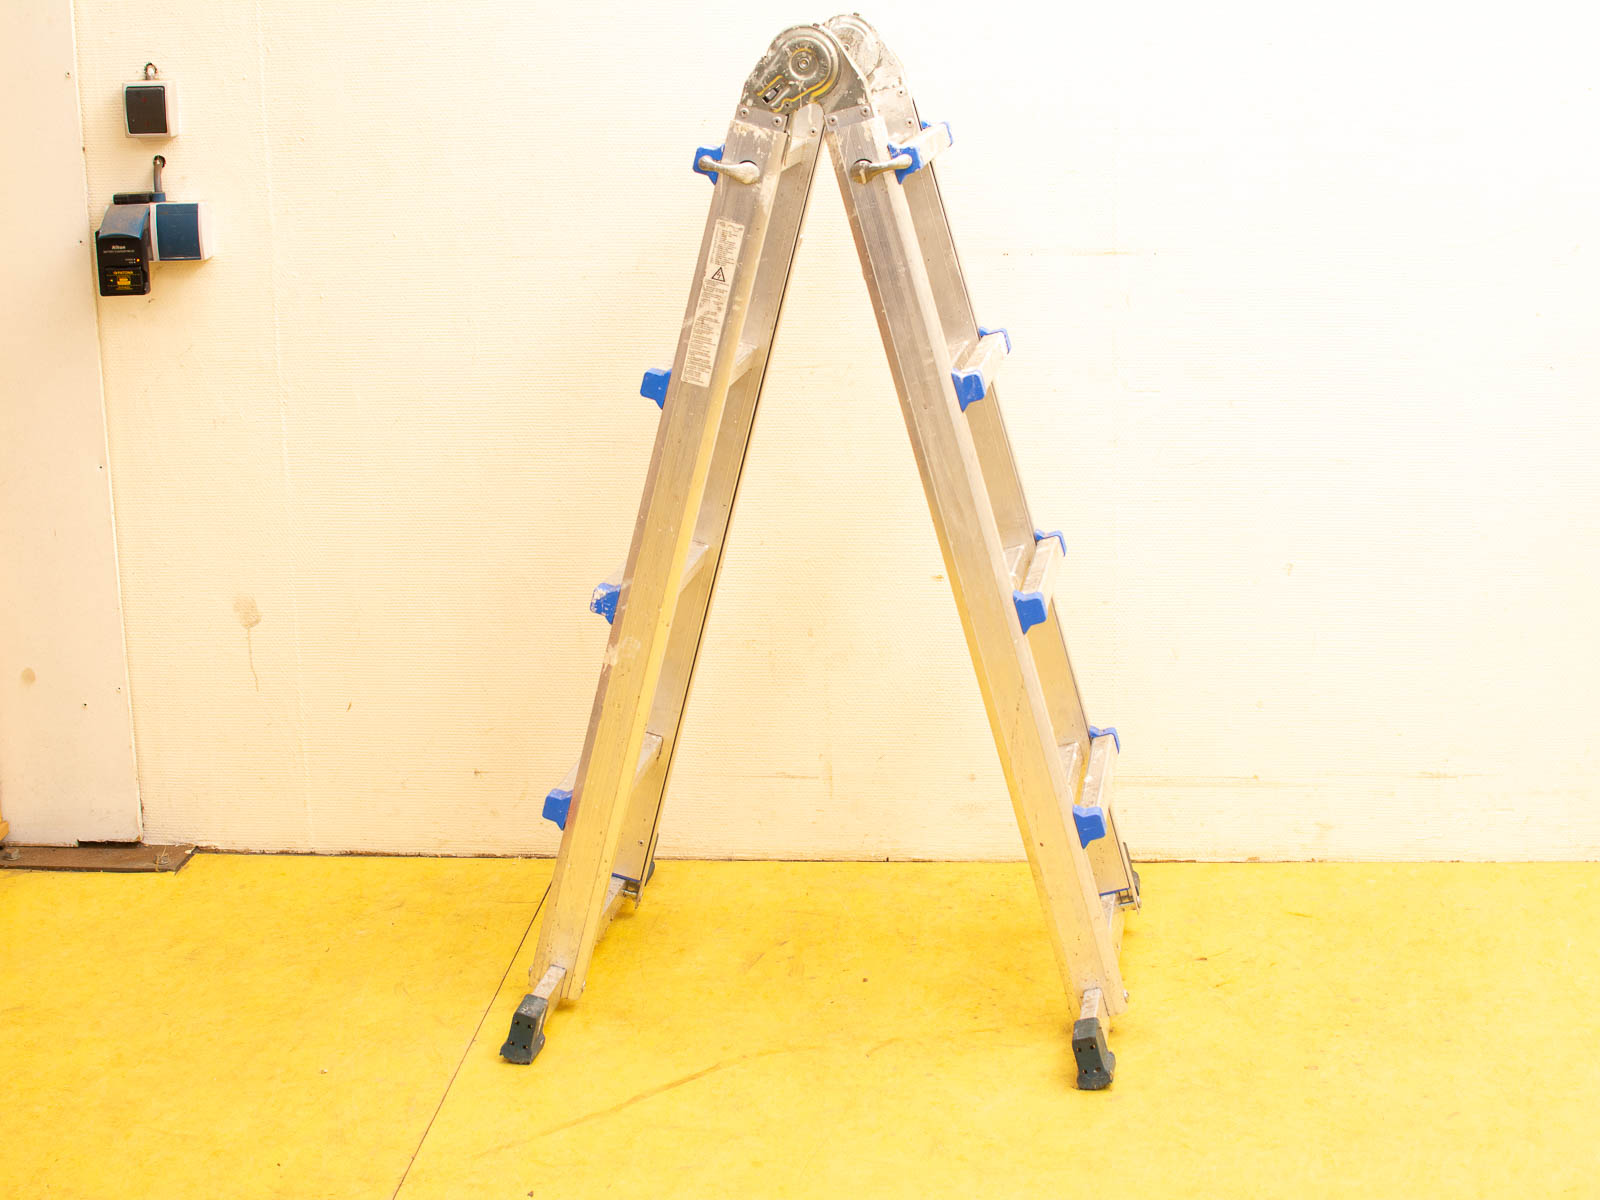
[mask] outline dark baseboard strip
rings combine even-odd
[[[195,852],[195,845],[149,845],[137,843],[79,845],[74,847],[0,845],[0,869],[123,872],[177,872]]]

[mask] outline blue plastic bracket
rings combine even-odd
[[[963,413],[970,405],[982,399],[988,393],[981,372],[977,370],[952,370],[951,374],[960,409]]]
[[[999,334],[1004,338],[1008,356],[1012,351],[1012,342],[1007,329],[1003,327],[990,327],[978,326],[978,333],[980,338],[994,334]]]
[[[604,617],[609,625],[614,622],[620,592],[620,586],[603,580],[594,590],[589,607],[591,611]]]
[[[1086,848],[1091,842],[1107,835],[1107,825],[1103,808],[1097,805],[1087,806],[1073,804],[1073,817],[1081,845]]]
[[[1061,547],[1063,557],[1066,553],[1066,545],[1062,531],[1058,530],[1046,531],[1035,529],[1034,534],[1036,543],[1041,542],[1049,538],[1053,538],[1057,539]]]
[[[952,370],[951,375],[960,408],[963,412],[972,404],[984,398],[987,393],[987,386],[981,372],[977,370],[958,370]],[[989,327],[979,326],[978,333],[980,339],[993,334],[1000,334],[1005,341],[1006,353],[1010,354],[1012,346],[1008,331],[1002,327]]]
[[[1048,612],[1048,598],[1041,592],[1014,590],[1013,597],[1021,628],[1024,633],[1045,620]]]
[[[1121,750],[1119,733],[1115,727],[1097,727],[1089,724],[1088,731],[1090,738],[1106,736],[1111,736],[1119,754]]]
[[[1013,598],[1023,633],[1043,622],[1048,614],[1048,598],[1042,592],[1013,590]],[[1067,547],[1061,531],[1043,531],[1036,529],[1034,533],[1036,543],[1052,537],[1058,539],[1064,556]]]
[[[890,141],[888,145],[890,157],[896,157],[902,154],[909,156],[912,160],[909,166],[895,171],[896,180],[903,183],[906,177],[927,165],[931,158],[924,158],[919,148],[912,144],[901,145]],[[953,145],[953,134],[948,122],[943,122],[948,141]],[[933,127],[927,122],[922,122],[920,127],[924,130]]]
[[[716,146],[700,146],[696,148],[692,162],[693,170],[708,177],[714,185],[717,181],[718,173],[714,170],[703,170],[700,165],[700,159],[707,156],[719,162],[722,160],[725,144]]]
[[[645,371],[640,389],[640,394],[656,403],[658,407],[664,410],[664,403],[670,383],[671,375],[671,368],[650,368]]]
[[[548,793],[545,799],[542,813],[543,817],[564,830],[569,813],[572,799],[572,790],[558,786]]]

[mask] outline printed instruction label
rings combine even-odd
[[[703,387],[709,386],[727,312],[732,279],[745,231],[743,225],[720,217],[716,222],[686,353],[683,375],[687,383]]]

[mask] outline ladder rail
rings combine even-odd
[[[905,178],[902,184],[950,358],[957,359],[977,335],[978,324],[940,189],[936,162]],[[964,410],[978,452],[984,481],[1006,547],[1031,545],[1036,528],[1003,417],[999,383],[992,383],[985,398]],[[1053,602],[1044,626],[1029,641],[1041,674],[1058,739],[1079,741],[1086,760],[1090,733],[1080,691]],[[921,121],[908,88],[894,88],[874,95],[889,130],[920,127]]]
[[[879,161],[888,153],[886,124],[867,107],[829,116],[830,149],[946,566],[1034,877],[1042,899],[1059,969],[1072,997],[1100,988],[1112,1016],[1126,1007],[1120,969],[1091,866],[1069,818],[1079,781],[1062,760],[1047,698],[1012,603],[1012,577],[972,432],[960,412],[950,377],[950,354],[904,190],[892,174],[879,174],[859,183],[850,173],[853,163]]]
[[[730,127],[724,158],[730,163],[755,162],[761,176],[753,185],[719,184],[711,206],[674,365],[672,383],[662,415],[624,572],[627,594],[613,622],[577,776],[572,809],[562,840],[529,979],[538,981],[554,966],[565,969],[554,1001],[579,996],[604,918],[604,900],[635,781],[634,772],[665,657],[697,514],[701,507],[756,272],[750,267],[760,256],[781,175],[768,167],[781,162],[790,138],[781,121],[758,124],[736,118]]]
[[[729,392],[715,446],[705,494],[695,525],[695,540],[708,546],[708,561],[680,597],[648,726],[663,738],[662,750],[650,773],[634,791],[621,836],[614,873],[629,881],[635,898],[651,873],[665,792],[715,588],[769,360],[781,322],[782,310],[820,156],[822,113],[815,105],[792,120],[801,135],[792,138],[756,271],[743,332],[743,351],[753,355]]]
[[[902,185],[930,282],[949,356],[954,360],[973,342],[978,324],[937,179],[937,162],[905,178]],[[998,402],[997,385],[991,385],[988,397],[968,411],[1004,544],[1021,544],[1035,529]],[[874,98],[889,130],[920,128],[921,120],[908,89],[901,87],[876,93]]]

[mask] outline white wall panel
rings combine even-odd
[[[137,840],[140,815],[119,599],[89,235],[84,222],[85,186],[70,0],[32,0],[0,7],[0,41],[7,62],[0,76],[4,163],[0,186],[0,387],[0,801],[13,843]]]
[[[1136,854],[1193,857],[1592,857],[1600,853],[1595,717],[1600,359],[1600,121],[1589,10],[1553,4],[1485,22],[1431,5],[1355,4],[1329,14],[1274,5],[1000,8],[890,0],[868,13],[906,62],[925,115],[953,121],[957,144],[938,166],[978,311],[1014,333],[1003,398],[1036,514],[1068,531],[1067,627],[1092,718],[1125,731],[1119,800]],[[831,15],[776,5],[587,5],[78,0],[91,209],[143,181],[152,147],[121,136],[116,88],[150,58],[183,88],[187,129],[167,151],[169,192],[214,203],[224,249],[210,264],[160,267],[150,300],[100,302],[134,706],[150,836],[254,848],[523,852],[554,849],[539,803],[578,753],[606,631],[584,602],[625,550],[657,414],[635,391],[641,370],[670,356],[710,187],[687,169],[693,146],[719,140],[747,70],[784,24]],[[839,203],[821,177],[735,520],[664,824],[665,852],[789,856],[1012,856],[1020,847]]]

